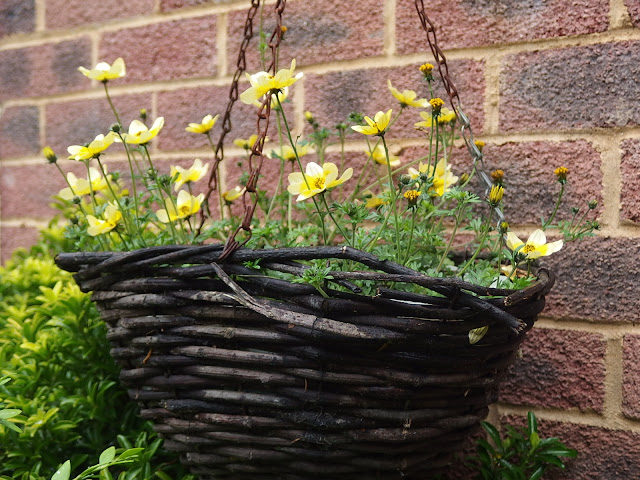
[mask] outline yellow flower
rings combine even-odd
[[[488,200],[490,205],[494,207],[498,205],[502,199],[504,193],[504,189],[503,186],[499,185],[493,185],[490,191]]]
[[[370,157],[377,163],[383,165],[387,165],[387,159],[383,145],[377,145],[373,152],[365,151],[366,155]],[[393,155],[389,154],[389,163],[391,167],[395,167],[399,166],[401,162],[398,156]]]
[[[426,76],[431,76],[434,66],[433,65],[429,63],[425,63],[419,67],[420,72],[421,72]]]
[[[372,196],[366,200],[365,206],[368,208],[373,209],[383,205],[386,203],[384,200],[377,196]]]
[[[233,189],[226,191],[222,193],[222,197],[227,203],[231,203],[242,196],[246,190],[246,188],[245,187],[235,186]]]
[[[440,98],[436,98],[429,99],[429,104],[431,105],[432,113],[433,117],[439,115],[441,110],[444,105],[444,101]]]
[[[436,196],[442,196],[445,192],[450,190],[450,187],[458,181],[458,177],[451,172],[451,165],[446,162],[444,158],[439,160],[435,167],[427,165],[420,162],[419,169],[409,168],[408,172],[412,179],[418,179],[421,174],[426,174],[429,178],[433,177],[433,183],[429,190],[429,193]]]
[[[67,149],[70,156],[67,158],[79,161],[87,160],[98,156],[114,142],[116,138],[116,134],[113,132],[109,132],[106,136],[101,134],[96,136],[95,139],[86,146],[74,145],[68,147]]]
[[[61,190],[58,195],[60,197],[65,200],[70,200],[75,196],[89,195],[93,189],[94,193],[107,188],[107,180],[101,176],[101,174],[96,168],[90,167],[87,178],[77,178],[73,173],[69,172],[67,175],[67,181],[70,186]],[[104,165],[105,173],[107,169],[106,165]]]
[[[373,120],[369,117],[365,115],[364,119],[369,126],[362,126],[358,125],[350,127],[354,130],[360,133],[367,135],[374,135],[378,136],[384,134],[391,120],[392,109],[389,109],[386,113],[381,111],[376,113]]]
[[[276,155],[284,160],[292,161],[296,160],[294,149],[289,145],[285,144],[279,151],[273,151],[272,154],[275,153]],[[299,158],[309,153],[311,146],[310,144],[300,144],[296,147]]]
[[[248,138],[250,139],[245,139],[239,138],[234,140],[233,143],[237,146],[246,150],[250,150],[252,148],[256,141],[258,137],[255,133]],[[265,141],[266,143],[266,138]]]
[[[133,120],[130,124],[128,133],[122,133],[122,137],[126,143],[144,145],[154,138],[160,131],[163,127],[164,123],[164,117],[157,117],[150,129],[142,122],[138,120]]]
[[[156,215],[159,221],[163,223],[168,223],[180,219],[186,218],[198,212],[204,199],[204,193],[200,193],[197,197],[190,194],[186,190],[181,190],[178,194],[176,203],[169,197],[164,198],[165,209],[161,209],[156,212]]]
[[[421,193],[420,191],[414,190],[409,190],[404,193],[404,198],[407,199],[409,206],[412,207],[416,205],[419,197],[420,197]]]
[[[569,170],[565,167],[561,166],[554,170],[555,175],[557,176],[558,182],[562,184],[566,183],[567,177]]]
[[[122,214],[116,205],[109,203],[107,206],[103,215],[104,220],[98,219],[92,215],[87,215],[87,219],[89,226],[86,232],[91,236],[97,236],[109,232],[117,227],[118,222],[122,219]]]
[[[477,140],[473,142],[480,152],[482,152],[484,147],[486,146],[485,142],[480,140]],[[455,116],[455,113],[454,114]]]
[[[549,255],[560,250],[563,245],[563,241],[560,240],[547,244],[545,234],[541,229],[537,229],[530,235],[526,243],[522,242],[512,231],[507,232],[506,244],[508,248],[514,251],[522,246],[519,252],[526,256],[527,259],[533,259]]]
[[[281,69],[274,75],[264,71],[252,75],[246,74],[249,80],[251,87],[243,92],[240,96],[240,100],[244,103],[250,105],[271,91],[276,91],[281,90],[291,85],[304,75],[301,72],[294,76],[295,65],[297,64],[293,58],[290,69]]]
[[[111,66],[105,62],[98,63],[95,68],[89,70],[84,67],[78,67],[78,70],[84,75],[89,78],[103,82],[107,82],[109,80],[119,78],[125,76],[126,72],[125,64],[123,58],[117,58]]]
[[[189,126],[185,128],[186,131],[194,133],[205,134],[209,132],[214,126],[219,116],[218,114],[214,117],[211,115],[207,115],[203,118],[201,123],[189,123]]]
[[[285,87],[271,96],[271,109],[278,109],[278,103],[277,98],[282,105],[288,97],[289,93],[289,87]],[[262,103],[265,99],[265,95],[259,99],[253,102],[253,105],[257,107],[261,107]]]
[[[401,103],[401,107],[405,107],[410,106],[424,108],[430,103],[425,99],[416,99],[417,95],[415,91],[409,90],[404,90],[402,93],[393,86],[390,80],[388,80],[388,87],[393,96]]]
[[[353,173],[353,168],[348,168],[338,180],[338,169],[336,165],[327,161],[321,166],[313,162],[309,162],[306,167],[306,174],[299,172],[294,172],[288,175],[289,184],[288,189],[289,193],[293,195],[298,195],[297,201],[305,200],[317,194],[341,184],[350,179]]]
[[[492,171],[490,174],[492,180],[494,184],[498,185],[502,185],[504,180],[504,171],[500,169],[499,169]]]
[[[185,184],[191,182],[195,182],[201,179],[208,172],[209,164],[203,165],[201,159],[195,159],[193,165],[188,169],[178,166],[171,166],[170,176],[175,179],[175,191],[177,191]]]
[[[455,112],[445,107],[442,107],[439,114],[436,117],[439,125],[444,125],[453,123],[456,119],[456,115]],[[424,127],[425,128],[431,128],[434,124],[434,117],[432,113],[423,111],[420,114],[424,121],[415,123],[415,127],[418,128]]]

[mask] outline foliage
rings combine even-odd
[[[45,232],[46,242],[39,243],[31,252],[17,251],[0,272],[0,478],[30,480],[48,479],[66,457],[72,468],[84,468],[87,460],[115,442],[117,435],[121,444],[140,436],[140,447],[157,449],[159,440],[150,436],[150,425],[137,417],[137,406],[126,398],[126,392],[118,386],[119,369],[110,356],[105,326],[87,294],[81,292],[69,274],[58,269],[47,251],[61,246],[59,233],[51,228]]]
[[[533,413],[529,411],[527,428],[518,430],[510,426],[506,426],[506,433],[503,438],[496,427],[484,421],[482,425],[490,440],[481,439],[477,441],[477,455],[471,459],[471,464],[478,473],[475,479],[480,480],[540,480],[549,467],[566,468],[561,457],[575,458],[577,454],[576,450],[568,448],[557,438],[549,438],[541,439],[538,430],[537,419]]]

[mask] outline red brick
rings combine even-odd
[[[97,23],[146,14],[153,12],[154,0],[138,0],[134,2],[123,0],[47,0],[46,7],[46,16],[45,20],[47,29],[56,29],[89,25]]]
[[[5,100],[10,98],[29,97],[62,93],[80,90],[88,86],[87,79],[76,68],[81,65],[89,65],[91,60],[90,49],[90,41],[86,36],[55,43],[49,43],[38,46],[0,51],[0,100]]]
[[[291,59],[295,58],[298,65],[304,65],[374,56],[383,54],[383,2],[375,0],[360,0],[356,9],[351,2],[315,2],[303,1],[289,2],[283,16],[283,24],[288,28],[280,49],[280,67],[287,67]],[[228,49],[229,71],[234,71],[247,15],[246,9],[229,14]],[[254,37],[255,43],[250,44],[247,57],[249,72],[260,70],[256,38],[260,27],[256,24]],[[271,8],[265,8],[265,20],[263,28],[269,38],[275,26],[274,15]],[[267,50],[267,57],[270,58],[271,52]]]
[[[42,165],[12,166],[0,166],[0,182],[1,202],[0,215],[2,219],[21,218],[25,217],[46,220],[50,220],[58,211],[51,207],[52,199],[51,197],[67,186],[63,177],[54,166],[47,164],[43,158]],[[79,162],[69,162],[69,164],[61,165],[64,171],[73,171],[79,176],[85,172],[84,168]]]
[[[214,76],[217,70],[216,49],[216,16],[202,17],[170,21],[105,33],[100,43],[100,58],[110,61],[122,56],[127,66],[127,74],[123,79],[117,80],[129,83],[186,78]]]
[[[625,416],[636,420],[640,419],[640,335],[625,335],[623,345],[623,403],[622,408]]]
[[[594,214],[602,213],[602,174],[600,168],[600,154],[587,141],[569,141],[567,142],[534,142],[508,143],[501,145],[487,144],[484,150],[486,171],[490,172],[496,169],[502,169],[505,173],[504,213],[508,222],[515,224],[538,223],[541,217],[548,218],[553,210],[556,202],[560,186],[554,173],[555,167],[564,166],[569,169],[569,179],[563,197],[563,201],[556,217],[557,220],[572,219],[571,207],[578,207],[583,213],[588,209],[587,202],[593,199],[600,203]],[[590,219],[595,217],[592,213]]]
[[[38,108],[34,106],[26,106],[22,107],[11,107],[0,112],[0,158],[4,158],[32,154],[39,151],[39,115]]]
[[[638,480],[640,470],[640,459],[637,453],[640,449],[640,434],[621,430],[606,429],[592,426],[574,424],[566,422],[558,422],[546,421],[538,418],[540,438],[556,437],[568,447],[576,449],[578,453],[577,459],[565,458],[566,469],[549,468],[543,478],[547,480],[614,480],[621,479]],[[526,418],[510,416],[502,418],[502,424],[509,424],[521,428],[526,425]]]
[[[35,28],[35,0],[3,0],[0,4],[0,38],[17,33],[32,32]]]
[[[601,335],[561,330],[533,329],[528,335],[521,347],[521,352],[502,383],[500,401],[512,404],[537,406],[546,408],[577,409],[581,411],[595,411],[601,413],[604,405],[605,355],[606,343]]]
[[[575,0],[571,2],[564,0],[531,1],[513,0],[505,0],[498,2],[490,0],[432,0],[425,3],[426,13],[435,24],[439,42],[443,48],[457,48],[529,41],[539,39],[600,32],[606,31],[608,27],[609,0]],[[396,30],[398,51],[404,54],[428,50],[426,35],[422,29],[413,1],[402,1],[397,3]]]
[[[501,83],[500,114],[500,126],[502,130],[547,130],[601,127],[620,127],[639,124],[640,120],[640,104],[631,100],[640,97],[640,86],[636,80],[640,72],[640,42],[621,42],[526,53],[509,56],[504,62]]]
[[[220,87],[201,87],[171,91],[163,91],[158,94],[158,112],[165,117],[165,128],[159,139],[159,147],[164,150],[205,148],[210,145],[205,135],[186,132],[185,129],[190,122],[199,123],[206,114],[214,115],[221,114],[212,132],[212,138],[216,145],[220,134],[224,113],[227,107],[229,92],[229,86]],[[239,99],[234,105],[231,118],[232,124],[232,129],[226,138],[225,144],[231,144],[235,138],[246,138],[256,133],[257,108],[243,104]],[[287,99],[284,104],[285,110],[290,126],[294,129],[293,112],[292,106]],[[272,139],[277,135],[275,129],[276,121],[274,111],[270,121],[270,135]],[[249,87],[249,83],[242,83],[240,87],[240,92]],[[296,86],[292,85],[290,92],[290,96],[294,95]]]
[[[28,248],[37,243],[39,236],[39,230],[33,227],[23,226],[16,227],[14,226],[0,226],[0,263],[4,263],[11,258],[11,256],[15,249],[20,248]]]
[[[377,111],[393,108],[395,115],[399,110],[399,104],[388,90],[387,79],[391,80],[394,87],[400,90],[410,89],[416,91],[421,98],[429,98],[427,87],[417,65],[399,68],[385,68],[334,72],[321,75],[309,75],[305,82],[305,109],[310,110],[323,126],[332,127],[339,122],[345,121],[350,113],[355,111],[373,117]],[[481,132],[484,119],[483,106],[484,87],[483,64],[473,61],[451,61],[450,70],[465,106],[465,110],[477,132]],[[408,108],[389,131],[388,138],[422,137],[424,135],[413,127],[415,123],[422,120],[418,109]],[[363,139],[362,135],[349,130],[350,137]],[[435,92],[447,100],[442,88],[438,88]]]
[[[622,141],[621,148],[622,146],[621,172],[622,176],[621,195],[621,204],[620,211],[621,219],[631,221],[636,223],[640,223],[640,176],[637,175],[640,170],[640,140],[636,139],[628,139]]]
[[[633,26],[637,28],[640,27],[640,0],[624,0],[624,4],[625,4],[627,8],[631,18]]]
[[[101,99],[82,100],[47,104],[45,113],[46,125],[46,137],[45,144],[52,147],[61,159],[67,158],[67,147],[71,145],[82,145],[91,141],[99,134],[106,134],[116,119],[106,99]],[[126,130],[133,119],[139,118],[139,110],[143,108],[151,109],[151,94],[136,94],[129,95],[112,96],[112,100],[116,107]]]
[[[558,277],[556,283],[547,299],[547,307],[544,314],[557,319],[578,319],[596,321],[603,323],[637,323],[640,306],[640,286],[637,281],[640,275],[640,263],[634,260],[640,258],[640,245],[637,239],[593,237],[564,245],[561,251],[543,259],[545,264],[553,269]]]

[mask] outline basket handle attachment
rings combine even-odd
[[[222,261],[249,241],[252,234],[250,226],[257,204],[258,199],[256,187],[263,161],[262,153],[268,129],[271,109],[271,92],[268,92],[258,110],[256,126],[258,134],[258,138],[252,147],[249,159],[250,174],[242,197],[244,210],[244,216],[242,222],[230,236],[225,244],[220,260]],[[261,0],[251,0],[251,6],[248,12],[244,27],[243,36],[237,59],[237,67],[231,85],[229,93],[229,100],[222,120],[222,130],[214,151],[215,156],[208,183],[209,187],[205,197],[205,204],[209,206],[209,199],[213,191],[221,187],[217,175],[219,163],[224,159],[224,140],[232,128],[231,115],[235,103],[239,97],[239,82],[242,75],[246,70],[246,51],[253,37],[254,21],[261,4]],[[286,0],[278,0],[274,8],[276,16],[276,25],[270,38],[268,45],[271,51],[271,62],[268,68],[275,76],[277,65],[277,53],[283,34],[282,15],[286,5]],[[242,229],[246,237],[240,242],[235,239]],[[204,222],[203,218],[200,228]]]
[[[424,0],[415,0],[415,5],[423,30],[425,31],[430,49],[437,64],[439,74],[449,98],[452,107],[460,123],[460,131],[469,152],[472,158],[474,167],[481,178],[488,193],[491,189],[493,184],[486,172],[482,153],[475,143],[469,119],[462,109],[461,102],[458,91],[450,77],[446,58],[442,50],[438,44],[435,25],[429,18],[425,11]],[[492,207],[496,213],[499,223],[505,220],[504,214],[499,207]]]

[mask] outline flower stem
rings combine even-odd
[[[107,85],[107,81],[104,81],[103,84],[107,100],[113,112],[118,123],[118,124],[122,126],[122,122],[121,121],[118,113],[117,110],[114,105],[109,94]]]
[[[391,203],[390,207],[392,208],[394,216],[394,224],[396,243],[396,257],[399,263],[400,261],[400,240],[399,225],[397,207],[396,203],[397,201],[397,194],[393,180],[393,176],[391,168],[389,154],[388,149],[385,138],[383,133],[381,136],[387,162],[387,167],[389,179],[389,187],[391,194]]]

